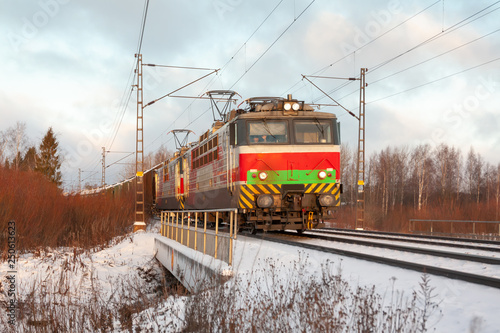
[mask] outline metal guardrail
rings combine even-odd
[[[166,211],[161,211],[161,235],[178,242],[190,248],[226,262],[232,266],[233,252],[233,242],[237,237],[237,209],[220,209],[218,210],[206,210],[202,211],[198,210]],[[220,224],[219,219],[220,213],[228,213],[229,217],[229,233],[225,232],[220,232]],[[215,230],[207,229],[208,219],[208,214],[215,214],[215,222],[209,222],[215,224]],[[198,226],[202,222],[203,228]]]
[[[498,234],[500,237],[500,221],[487,221],[465,220],[434,220],[414,219],[410,219],[409,222],[409,232],[412,233],[416,231],[415,228],[415,222],[430,222],[430,233],[434,233],[434,222],[441,223],[450,223],[450,233],[453,234],[453,224],[470,223],[472,223],[473,229],[472,233],[476,235],[476,224],[498,224]]]

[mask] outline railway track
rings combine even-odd
[[[405,241],[426,244],[445,244],[452,247],[465,247],[473,249],[477,247],[477,249],[485,249],[489,250],[493,247],[497,247],[496,251],[500,252],[500,241],[465,238],[457,238],[441,236],[437,236],[419,235],[399,233],[359,230],[350,230],[334,228],[326,228],[315,230],[315,232],[335,234],[351,235],[359,237],[371,238],[373,239],[400,240],[404,239]],[[458,242],[464,244],[464,245],[457,244]]]
[[[317,235],[322,232],[314,231],[313,233],[308,233],[304,234],[304,237],[353,244],[371,246],[393,250],[430,255],[435,256],[481,263],[500,265],[500,258],[489,256],[476,255],[472,254],[440,250],[436,249],[417,247],[392,243],[385,243],[380,241],[377,237],[377,241],[360,239],[360,236],[352,237],[347,237],[336,234],[327,233],[324,235]],[[434,246],[459,248],[467,250],[478,250],[485,251],[500,252],[500,248],[472,246],[467,246],[467,244],[455,244],[431,242],[418,242],[422,245],[427,245],[431,244]],[[388,241],[405,242],[407,241],[404,239],[394,237],[389,239],[383,239]]]
[[[458,260],[463,263],[474,263],[495,268],[500,266],[500,258],[483,255],[475,255],[432,249],[428,249],[418,248],[406,245],[386,243],[381,242],[380,239],[373,241],[349,238],[325,234],[323,235],[318,235],[318,230],[300,235],[286,232],[277,234],[249,235],[244,235],[246,236],[289,245],[299,247],[370,261],[425,273],[441,276],[496,288],[500,288],[500,279],[494,276],[488,276],[441,266],[423,263],[413,259],[405,260],[398,258],[394,258],[395,254],[399,253],[399,257],[403,257],[409,253],[423,255],[431,256],[435,258],[450,258],[453,260]],[[392,258],[387,255],[381,255],[373,254],[373,248],[381,248],[388,251],[392,251]],[[362,250],[350,250],[338,244],[343,243],[353,244],[365,248],[365,252]],[[327,243],[317,244],[322,241],[331,242],[331,245]],[[405,241],[398,237],[397,241],[401,242]],[[446,246],[441,243],[439,246]]]

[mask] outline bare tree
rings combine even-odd
[[[429,195],[429,185],[431,182],[433,163],[430,155],[431,149],[429,144],[417,146],[412,154],[411,161],[413,167],[412,176],[416,185],[416,192],[414,189],[414,193],[416,193],[416,205],[418,210],[421,210],[426,203]]]
[[[496,221],[500,220],[499,219],[499,208],[500,190],[500,162],[497,167],[497,171],[496,186]]]
[[[22,156],[27,145],[28,141],[26,134],[26,123],[17,121],[15,126],[7,129],[6,134],[6,140],[7,146],[13,156],[11,165],[16,169],[18,169]]]
[[[5,133],[1,131],[0,132],[0,166],[3,166],[5,155],[6,151],[7,141],[5,137]]]
[[[461,155],[458,149],[451,147],[445,144],[441,144],[436,149],[434,155],[434,163],[436,167],[436,173],[437,181],[436,183],[439,187],[440,195],[443,200],[452,198],[452,194],[460,190],[455,188],[461,184],[456,180],[460,178],[460,163]]]
[[[343,197],[345,201],[351,203],[351,204],[355,202],[355,198],[354,197],[356,180],[354,160],[355,153],[348,145],[343,143],[340,148],[341,152],[340,171],[340,176],[344,191]]]
[[[408,162],[409,156],[408,147],[404,147],[396,148],[392,159],[394,168],[394,182],[393,207],[395,206],[397,200],[397,196],[399,196],[399,203],[402,208],[404,204],[405,190],[408,180]]]
[[[172,152],[170,151],[162,144],[155,153],[154,155],[153,164],[156,165],[166,161],[167,160],[172,156]]]
[[[476,154],[472,146],[467,157],[465,170],[465,179],[467,183],[467,187],[470,197],[476,196],[476,201],[479,205],[480,197],[480,192],[483,181],[483,167],[484,163],[482,158],[479,153]]]

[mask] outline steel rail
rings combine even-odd
[[[474,245],[468,242],[468,244],[449,243],[439,242],[441,239],[433,240],[432,235],[428,238],[415,238],[411,235],[388,233],[370,233],[372,232],[362,233],[357,231],[353,232],[350,230],[339,229],[341,230],[318,229],[310,232],[320,233],[350,236],[351,237],[359,237],[386,240],[407,242],[430,245],[451,247],[468,249],[481,250],[493,252],[500,252],[500,248],[491,247],[478,245]],[[448,241],[461,242],[461,239],[445,239]],[[496,245],[500,246],[500,242],[496,244],[484,244],[487,245]],[[406,237],[404,239],[400,237]]]
[[[249,237],[269,241],[297,247],[301,247],[313,250],[350,257],[358,259],[370,261],[401,268],[413,270],[418,272],[447,277],[453,279],[459,280],[492,287],[500,289],[500,279],[471,273],[463,272],[445,268],[410,262],[368,254],[361,253],[353,251],[345,250],[298,242],[278,238],[268,235],[264,236],[254,235],[245,235],[245,237]]]
[[[363,240],[349,239],[337,236],[324,236],[318,235],[304,234],[300,236],[314,239],[318,239],[332,241],[336,241],[344,243],[359,245],[376,247],[400,251],[422,254],[455,259],[496,265],[500,265],[500,258],[468,254],[437,250],[411,247],[403,245],[380,243],[371,241]],[[296,236],[296,234],[286,233],[287,234]]]
[[[402,233],[390,232],[369,231],[365,230],[344,229],[338,228],[325,228],[317,230],[325,230],[340,231],[359,234],[384,235],[397,236],[401,236],[418,239],[418,238],[423,239],[447,240],[450,241],[458,241],[466,243],[495,245],[500,246],[500,241],[490,240],[485,240],[466,238],[461,238],[441,236],[437,236],[419,235]]]

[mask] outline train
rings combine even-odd
[[[324,220],[339,208],[342,186],[340,179],[340,125],[335,114],[317,111],[314,106],[293,98],[289,95],[285,97],[254,97],[245,100],[233,109],[228,108],[237,93],[230,91],[211,91],[206,94],[211,98],[214,112],[214,124],[197,141],[181,145],[172,157],[153,170],[152,183],[152,193],[155,209],[159,211],[187,210],[206,211],[231,208],[237,210],[238,229],[254,233],[258,231],[295,230],[300,233],[305,230],[324,227]],[[216,106],[221,101],[226,101],[223,109]]]

